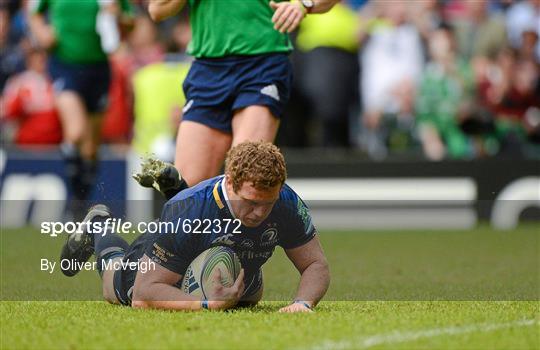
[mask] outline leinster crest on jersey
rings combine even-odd
[[[261,246],[265,247],[266,246],[276,245],[278,238],[278,232],[276,228],[272,227],[271,227],[267,229],[266,229],[261,236]]]

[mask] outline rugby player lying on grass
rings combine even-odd
[[[261,267],[271,256],[277,245],[283,247],[288,257],[301,274],[300,282],[294,303],[280,309],[281,312],[309,312],[326,293],[330,281],[328,265],[307,208],[295,192],[285,184],[286,170],[284,159],[278,148],[270,143],[262,142],[246,142],[233,147],[226,157],[225,174],[202,182],[179,193],[166,203],[163,209],[161,221],[175,223],[179,220],[198,220],[211,223],[208,230],[193,231],[193,225],[177,225],[176,232],[144,233],[130,245],[117,234],[110,232],[83,232],[70,235],[62,251],[62,258],[86,262],[95,252],[98,270],[108,262],[140,262],[150,266],[148,262],[155,262],[155,269],[139,270],[132,269],[100,270],[103,283],[103,295],[107,301],[140,308],[151,308],[177,310],[226,309],[241,305],[254,305],[261,299],[263,288]],[[237,255],[243,268],[233,286],[227,288],[221,284],[219,269],[214,275],[207,301],[185,293],[179,287],[188,266],[200,253],[215,245],[229,246]],[[85,219],[88,222],[104,221],[111,217],[109,210],[102,204],[91,209]],[[63,271],[68,277],[78,273],[76,267]]]

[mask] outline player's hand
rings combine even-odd
[[[295,30],[306,15],[306,10],[300,2],[283,2],[277,3],[271,0],[270,7],[275,11],[272,20],[275,29],[282,33],[290,33]]]
[[[244,278],[244,269],[241,270],[234,284],[230,287],[225,287],[221,282],[221,271],[219,267],[212,277],[212,286],[208,296],[209,300],[208,303],[209,309],[216,310],[224,310],[235,306],[243,294],[245,289]]]
[[[308,312],[313,312],[313,310],[307,307],[301,303],[293,303],[280,309],[279,310],[280,313],[289,313]]]

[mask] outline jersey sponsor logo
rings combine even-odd
[[[262,258],[263,259],[268,259],[272,256],[273,252],[273,249],[270,251],[255,252],[250,250],[244,251],[237,253],[239,259],[243,260],[258,259]]]
[[[277,86],[274,84],[264,87],[260,92],[262,92],[261,93],[270,97],[278,101],[280,101],[280,98]]]
[[[241,247],[250,249],[254,247],[254,241],[250,239],[245,239],[241,241],[240,245]]]
[[[152,260],[153,260],[160,264],[167,263],[169,259],[170,258],[174,256],[175,255],[164,248],[160,246],[155,241],[152,246],[152,255],[153,253]]]
[[[272,227],[264,231],[261,237],[261,246],[266,246],[275,245],[277,242],[278,236],[278,232],[276,228]]]
[[[211,242],[213,244],[218,244],[230,246],[232,246],[236,243],[231,239],[233,236],[233,234],[228,234],[218,237]]]

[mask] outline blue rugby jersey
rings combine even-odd
[[[268,217],[258,227],[250,228],[240,224],[239,220],[235,220],[224,192],[224,176],[222,175],[205,181],[178,194],[164,205],[161,222],[170,222],[168,231],[156,235],[151,245],[147,246],[146,253],[153,261],[174,272],[183,275],[191,262],[203,251],[215,245],[229,246],[238,256],[245,271],[245,280],[248,281],[258,273],[260,268],[272,255],[276,246],[280,246],[286,249],[296,248],[310,241],[315,236],[316,231],[306,205],[289,186],[284,185],[280,192],[279,198]]]

